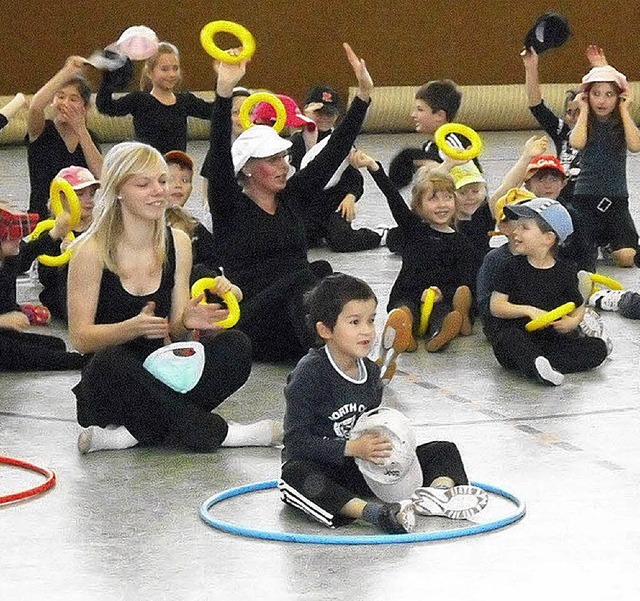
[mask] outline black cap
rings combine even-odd
[[[317,102],[324,104],[323,109],[333,114],[339,114],[341,111],[341,101],[337,92],[332,88],[327,86],[319,85],[310,90],[307,96],[305,104]]]
[[[540,16],[525,36],[524,43],[526,49],[533,48],[538,55],[550,49],[562,46],[571,36],[571,32],[568,20],[563,16],[556,13],[548,12]]]

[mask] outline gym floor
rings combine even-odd
[[[507,598],[632,599],[639,594],[637,554],[640,541],[638,498],[640,466],[639,323],[605,312],[603,320],[614,341],[614,352],[604,365],[589,373],[568,375],[562,387],[546,388],[506,372],[497,364],[478,323],[472,337],[454,340],[444,352],[428,355],[424,348],[400,358],[398,374],[385,392],[385,403],[406,413],[414,422],[419,441],[442,439],[457,442],[472,480],[506,489],[527,502],[527,515],[519,522],[496,532],[440,542],[356,546],[308,545],[243,538],[212,529],[199,519],[199,506],[212,495],[228,488],[278,478],[279,448],[223,449],[211,454],[186,453],[172,449],[151,448],[78,454],[73,385],[79,380],[78,372],[0,374],[0,453],[56,470],[58,485],[40,497],[0,507],[0,599],[128,600],[145,599],[215,600],[400,599],[465,592],[478,599]],[[252,528],[333,536],[374,533],[368,526],[358,524],[332,532],[283,506],[272,489],[228,501],[212,509],[214,516]],[[248,384],[220,407],[222,416],[238,421],[283,417],[282,389],[291,366],[256,364]],[[335,269],[365,278],[379,295],[378,332],[382,328],[389,291],[400,265],[400,259],[384,248],[342,256],[320,248],[309,255],[330,260]],[[481,159],[492,191],[516,158],[531,132],[496,132],[484,134],[485,150]],[[28,181],[24,147],[0,147],[0,193],[26,207]],[[418,136],[398,135],[361,135],[358,145],[386,164],[401,147],[420,144]],[[385,202],[367,174],[365,196],[359,204],[358,225],[394,223]],[[0,496],[40,484],[42,477],[0,464]],[[640,289],[638,269],[621,270],[602,263],[599,269],[634,290]],[[628,163],[632,211],[638,224],[639,158],[631,156]],[[478,521],[489,521],[510,514],[515,507],[493,496]],[[465,525],[440,518],[419,518],[418,531],[434,531]],[[21,301],[36,299],[37,287],[27,279],[19,287]],[[192,142],[189,150],[200,164],[207,146],[204,142]],[[203,211],[199,184],[190,203],[198,215]],[[55,324],[48,329],[65,337],[63,329]]]

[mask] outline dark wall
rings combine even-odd
[[[175,43],[181,49],[186,89],[211,90],[213,78],[211,61],[198,42],[200,27],[214,19],[235,20],[248,28],[257,39],[257,50],[243,83],[289,94],[301,101],[308,87],[322,80],[333,84],[343,92],[355,82],[341,47],[341,41],[349,41],[356,52],[365,58],[377,85],[418,85],[432,78],[449,77],[464,85],[512,83],[524,80],[519,54],[525,32],[541,12],[551,9],[568,16],[575,35],[564,48],[548,53],[541,62],[542,82],[575,82],[587,71],[583,48],[592,41],[604,47],[611,62],[632,80],[638,79],[636,62],[640,16],[640,2],[580,0],[553,2],[546,0],[509,1],[453,0],[323,0],[240,1],[160,0],[151,3],[132,0],[65,1],[53,0],[0,0],[2,26],[3,66],[0,70],[0,94],[36,91],[62,64],[69,54],[85,55],[114,41],[127,26],[141,24],[152,27],[162,39]]]

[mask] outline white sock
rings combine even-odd
[[[110,424],[104,428],[96,426],[92,426],[83,429],[78,438],[78,448],[80,453],[84,454],[95,451],[104,450],[116,450],[129,448],[138,444],[138,440],[132,436],[125,426],[119,426]]]
[[[252,423],[244,424],[228,421],[228,432],[221,446],[226,447],[259,446],[276,446],[282,443],[282,424],[273,420],[268,419]]]
[[[553,368],[547,358],[543,356],[538,356],[535,361],[535,368],[540,379],[546,384],[555,386],[559,386],[564,381],[564,375]]]

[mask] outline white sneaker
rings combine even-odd
[[[601,317],[595,310],[590,307],[587,307],[582,321],[579,326],[581,332],[586,336],[600,338],[607,344],[607,356],[609,356],[613,349],[613,343],[611,338],[606,331]]]
[[[564,375],[553,368],[546,357],[540,356],[535,359],[535,368],[539,379],[546,385],[558,386],[562,384],[564,380]]]
[[[466,520],[480,512],[488,504],[488,494],[479,487],[468,485],[461,485],[450,488],[425,487],[416,489],[412,497],[416,513],[425,516],[441,516],[458,520]]]
[[[589,306],[601,309],[607,311],[618,311],[621,298],[625,294],[626,290],[618,290],[600,289],[595,292],[589,297],[588,302]]]

